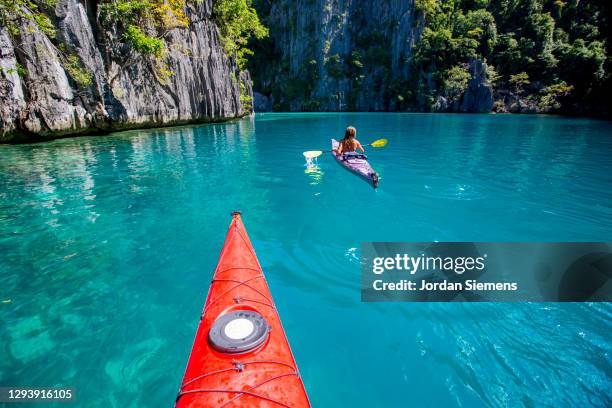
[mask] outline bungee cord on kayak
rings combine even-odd
[[[248,393],[250,395],[257,396],[258,398],[267,400],[283,406],[291,408],[291,405],[282,402],[268,397],[261,396],[257,394],[252,393],[252,389],[253,390],[267,383],[269,383],[278,379],[289,376],[294,375],[299,377],[297,371],[293,373],[287,373],[278,375],[274,377],[268,379],[246,390],[241,391],[239,395],[231,399],[227,402],[220,406],[220,408],[226,406],[230,404],[242,396]]]
[[[184,395],[200,393],[222,392],[231,393],[239,393],[239,396],[246,395],[252,396],[260,399],[275,403],[288,408],[292,407],[279,401],[273,399],[269,397],[262,396],[252,392],[246,391],[229,390],[221,389],[211,389],[203,390],[197,389],[199,390],[193,390],[185,392],[180,396]],[[222,407],[227,406],[227,402],[222,405],[218,406],[218,408]]]
[[[277,361],[249,361],[243,362],[236,360],[232,360],[233,368],[228,368],[206,373],[185,382],[181,386],[182,389],[189,384],[208,376],[225,372],[232,371],[237,371],[242,372],[247,365],[260,364],[266,363],[271,364],[277,364],[289,367],[295,371],[297,371],[295,367],[289,364]]]
[[[272,402],[282,406],[291,408],[292,406],[269,397],[258,394],[252,391],[259,387],[278,379],[289,376],[297,376],[299,379],[299,373],[295,367],[285,363],[276,361],[254,361],[240,362],[233,359],[232,363],[234,367],[216,371],[204,374],[182,384],[176,399],[177,403],[181,397],[188,394],[217,392],[230,393],[236,393],[240,394],[219,405],[217,408],[225,407],[244,395],[248,395]],[[240,372],[244,371],[246,366],[256,364],[276,364],[285,366],[293,370],[292,371],[269,378],[264,381],[254,385],[245,390],[223,389],[196,389],[183,391],[184,387],[194,382],[209,376],[235,371]]]
[[[175,408],[196,407],[259,406],[262,401],[284,407],[301,408],[310,407],[307,395],[262,270],[242,222],[240,212],[234,212],[226,238],[211,284],[181,386],[177,395]],[[218,393],[218,397],[211,398],[210,393]]]
[[[271,304],[271,300],[258,290],[254,287],[248,284],[248,282],[258,279],[263,278],[265,279],[263,275],[258,275],[244,281],[233,279],[220,279],[214,278],[211,282],[212,285],[216,282],[232,282],[238,284],[228,289],[210,302],[211,303],[205,307],[208,308],[227,293],[235,289],[240,286],[245,286],[257,292],[265,298],[269,302],[267,303],[259,301],[259,303],[262,303],[272,307],[275,307]],[[246,300],[246,298],[239,297],[235,297],[234,300],[238,303],[235,299],[241,299]],[[206,312],[205,308],[202,314],[203,316]],[[229,268],[232,269],[240,269],[238,268]]]

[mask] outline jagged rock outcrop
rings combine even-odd
[[[447,112],[449,109],[449,103],[448,98],[440,95],[438,95],[432,107],[432,111],[435,112]]]
[[[494,103],[493,94],[493,89],[490,83],[488,82],[486,72],[486,64],[479,60],[475,60],[470,65],[470,71],[471,77],[465,90],[461,98],[461,102],[459,108],[459,112],[480,113],[486,113],[491,112]]]
[[[431,111],[436,112],[484,113],[489,113],[493,109],[494,103],[494,90],[487,77],[487,68],[485,62],[478,60],[474,60],[469,65],[468,71],[470,75],[470,79],[468,80],[464,90],[458,93],[450,95],[446,94],[437,96],[432,106]]]
[[[24,109],[26,105],[24,91],[21,85],[21,79],[17,67],[17,62],[11,40],[6,31],[0,28],[0,127],[2,130],[2,134],[10,134],[15,132],[20,114]]]
[[[402,84],[409,76],[412,49],[424,26],[423,15],[416,12],[413,1],[393,0],[383,0],[375,2],[367,0],[301,0],[291,1],[282,0],[271,2],[260,2],[259,12],[270,29],[270,40],[259,47],[252,65],[256,91],[273,99],[276,110],[375,111],[395,110],[401,100]]]
[[[247,72],[241,72],[233,61],[226,56],[221,46],[218,28],[211,18],[212,0],[202,0],[189,5],[186,13],[190,20],[189,28],[172,29],[165,37],[168,53],[165,59],[168,75],[161,77],[155,68],[156,62],[146,56],[128,62],[116,60],[113,47],[120,47],[101,34],[102,28],[97,19],[97,1],[58,0],[51,17],[57,29],[56,38],[50,39],[32,23],[24,20],[19,36],[9,36],[5,27],[0,27],[0,141],[28,140],[34,137],[54,137],[71,134],[88,133],[128,128],[223,120],[237,117],[250,112],[250,104],[241,102],[241,91],[245,102],[252,98],[251,80]],[[91,83],[85,86],[79,84],[66,67],[66,54],[76,55],[91,77]]]
[[[497,113],[547,113],[547,111],[539,108],[535,100],[523,97],[518,94],[504,89],[495,91],[495,102],[492,110]]]

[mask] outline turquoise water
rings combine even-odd
[[[72,138],[41,144],[0,147],[0,385],[75,387],[80,407],[171,407],[180,383],[210,279],[234,208],[243,210],[244,220],[269,282],[314,407],[513,406],[610,406],[612,402],[612,308],[611,304],[360,304],[358,250],[361,241],[609,241],[612,237],[612,126],[611,122],[535,116],[395,114],[264,114],[232,123],[118,133],[105,137]],[[377,191],[324,155],[317,170],[306,170],[301,151],[328,148],[330,138],[340,136],[348,123],[358,127],[358,138],[365,143],[384,136],[390,141],[386,149],[369,149],[370,160],[382,177]]]

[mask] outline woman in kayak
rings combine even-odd
[[[366,153],[360,142],[355,138],[356,134],[356,127],[350,126],[346,128],[344,137],[339,143],[337,150],[337,154],[351,153],[356,152],[357,149],[361,150],[362,153]]]

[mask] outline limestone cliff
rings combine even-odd
[[[469,73],[470,77],[464,89],[457,95],[439,95],[432,107],[432,112],[480,113],[487,113],[492,111],[494,104],[494,91],[493,87],[488,81],[486,73],[486,64],[479,60],[473,60],[469,67]]]
[[[268,40],[254,44],[255,56],[248,64],[253,77],[255,110],[262,111],[404,111],[483,113],[494,111],[523,113],[559,111],[562,106],[576,106],[581,99],[598,93],[592,83],[605,83],[603,42],[596,40],[588,50],[580,37],[575,44],[563,36],[554,39],[564,47],[553,45],[552,31],[541,31],[525,28],[546,20],[549,27],[564,27],[573,17],[552,19],[550,12],[533,2],[533,8],[509,7],[502,1],[480,2],[434,2],[415,0],[254,0],[260,16],[271,32]],[[524,30],[528,30],[535,44],[550,44],[538,51],[529,46],[508,51],[508,44],[514,44]],[[559,63],[563,59],[581,64],[584,75],[577,68]],[[568,15],[584,13],[586,19],[593,13],[573,9]],[[535,68],[545,61],[551,72]],[[597,16],[592,22],[604,27]],[[570,25],[565,29],[577,31]]]
[[[411,60],[425,25],[424,14],[417,10],[413,0],[299,0],[292,2],[282,0],[274,2],[262,1],[258,3],[259,11],[270,30],[270,40],[257,45],[256,56],[250,65],[255,81],[255,110],[378,111],[426,110],[460,112],[490,112],[493,105],[493,93],[482,62],[474,61],[469,69],[471,77],[465,90],[454,103],[441,96],[431,108],[425,100],[408,104],[409,99],[420,99],[416,87],[419,77],[431,83],[431,74],[426,72],[415,72]]]
[[[53,10],[46,11],[57,30],[52,39],[26,18],[16,34],[0,26],[0,141],[28,140],[74,134],[102,132],[118,129],[223,120],[238,117],[250,112],[250,106],[243,106],[240,96],[252,95],[251,82],[247,71],[241,72],[233,61],[227,57],[221,45],[218,29],[211,17],[212,0],[201,0],[188,5],[186,13],[189,19],[189,27],[172,29],[164,35],[167,51],[161,76],[157,61],[150,58],[118,58],[127,53],[126,46],[113,41],[113,32],[105,32],[99,20],[99,2],[94,0],[58,0]],[[76,60],[91,79],[85,85],[79,82],[74,71],[69,66]]]
[[[309,0],[285,1],[272,2],[262,1],[258,3],[259,12],[270,30],[270,40],[258,45],[255,57],[250,65],[256,82],[255,90],[263,96],[270,99],[270,105],[276,110],[339,110],[376,111],[395,110],[402,97],[398,91],[402,83],[409,75],[409,59],[424,24],[423,17],[416,12],[413,1],[395,0],[370,1],[366,0]]]

